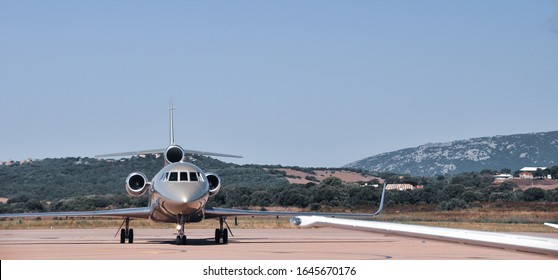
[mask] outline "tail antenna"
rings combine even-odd
[[[173,116],[173,112],[175,108],[174,108],[172,99],[170,99],[169,102],[169,106],[168,111],[169,109],[170,123],[170,145],[173,146],[175,142],[174,141],[174,131]]]

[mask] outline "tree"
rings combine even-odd
[[[329,177],[325,179],[324,179],[320,185],[330,186],[335,187],[339,187],[343,186],[343,182],[341,179],[331,176],[333,177]]]
[[[447,196],[449,198],[461,198],[461,196],[465,190],[465,188],[463,185],[457,184],[453,184],[446,186],[443,190],[443,194]]]
[[[499,187],[501,189],[510,190],[510,191],[518,187],[516,183],[510,180],[509,181],[505,181],[500,184]]]
[[[278,200],[280,205],[284,206],[288,206],[307,207],[309,203],[308,200],[307,196],[305,196],[300,190],[302,189],[298,189],[292,188],[279,194]]]
[[[542,169],[541,168],[537,168],[537,169],[533,174],[533,176],[540,179],[541,178],[544,176],[544,173]]]
[[[480,200],[482,196],[478,191],[471,190],[467,190],[461,195],[463,200],[467,203],[475,202]]]
[[[252,193],[252,197],[250,203],[250,205],[255,206],[261,206],[265,207],[269,206],[276,200],[275,197],[266,190],[260,190]]]
[[[500,172],[502,174],[511,174],[512,170],[511,172],[511,169],[507,168],[502,168]]]
[[[438,205],[438,209],[442,211],[446,211],[460,209],[464,209],[468,207],[468,204],[464,201],[462,199],[456,198],[451,198],[450,200],[446,201],[443,202]]]
[[[31,199],[25,203],[26,208],[31,212],[40,212],[44,211],[44,208],[40,201],[39,201],[35,199]]]
[[[545,197],[545,191],[539,188],[530,188],[526,190],[523,193],[522,197],[524,201],[539,201],[544,199]]]
[[[9,199],[8,199],[7,203],[9,204],[16,203],[24,203],[30,200],[31,199],[29,195],[27,194],[18,194],[13,197]]]

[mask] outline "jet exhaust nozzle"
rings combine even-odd
[[[174,163],[182,161],[185,155],[184,151],[181,147],[176,145],[171,145],[173,146],[169,146],[165,152],[165,163],[167,164]]]

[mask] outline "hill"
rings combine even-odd
[[[57,199],[87,195],[93,195],[126,194],[124,186],[126,177],[132,172],[142,172],[150,179],[164,166],[163,159],[150,156],[143,158],[135,157],[118,160],[99,160],[91,158],[63,158],[35,160],[20,164],[8,165],[0,165],[0,197],[13,197],[19,195],[29,195],[39,197],[43,199]],[[188,160],[197,165],[205,171],[217,172],[227,187],[259,187],[263,184],[269,187],[274,187],[288,185],[288,181],[283,175],[267,172],[263,167],[253,166],[241,166],[222,162],[212,158],[200,156],[195,156]]]
[[[0,198],[11,198],[19,196],[28,196],[48,200],[55,200],[79,196],[96,195],[127,195],[124,186],[126,177],[132,172],[142,172],[150,179],[164,166],[163,159],[150,156],[143,158],[135,157],[118,160],[99,160],[91,158],[78,158],[74,157],[36,160],[31,160],[10,165],[0,165]],[[239,165],[223,162],[213,158],[201,156],[194,156],[187,159],[207,172],[216,172],[222,180],[224,189],[231,188],[265,188],[284,187],[294,184],[318,183],[331,176],[339,177],[343,182],[352,183],[363,181],[367,182],[376,178],[348,170],[338,169],[331,170],[291,167],[251,165]]]
[[[314,211],[330,211],[334,208],[348,210],[364,209],[365,213],[378,206],[382,189],[373,186],[385,181],[423,186],[411,191],[392,191],[385,197],[388,205],[433,204],[440,210],[475,207],[480,203],[505,202],[558,202],[558,192],[549,185],[544,186],[546,190],[531,187],[542,183],[534,182],[493,184],[494,176],[489,172],[459,174],[445,178],[441,176],[436,178],[403,176],[391,173],[378,173],[375,178],[366,172],[344,169],[309,168],[229,164],[207,157],[193,157],[189,159],[204,170],[218,173],[224,183],[221,191],[208,202],[208,206],[263,209],[269,207],[296,207]],[[141,158],[134,157],[115,161],[100,160],[88,158],[46,159],[0,166],[0,213],[38,212],[45,211],[78,211],[136,207],[147,206],[148,197],[131,198],[124,192],[124,181],[129,172],[140,171],[151,177],[164,165],[161,158],[151,157]],[[558,165],[551,168],[552,176],[558,177]]]
[[[558,131],[535,133],[475,138],[444,143],[431,143],[419,146],[381,154],[365,158],[346,165],[343,167],[362,169],[372,171],[401,173],[419,176],[431,176],[441,174],[455,174],[465,172],[479,171],[487,169],[498,170],[506,168],[517,170],[525,166],[552,166],[558,164]]]

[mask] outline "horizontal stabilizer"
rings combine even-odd
[[[162,154],[166,151],[163,149],[156,149],[152,150],[134,151],[127,152],[115,153],[107,154],[95,155],[96,158],[103,158],[124,157],[134,156],[145,155]]]
[[[136,151],[117,153],[105,154],[99,155],[95,155],[96,158],[105,158],[124,157],[144,155],[163,154],[165,153],[165,149],[153,149],[151,150]],[[200,151],[192,150],[183,150],[187,154],[193,154],[207,156],[225,157],[238,158],[242,158],[242,156],[228,154],[209,152]]]
[[[193,154],[207,156],[225,157],[236,158],[243,158],[242,156],[236,155],[226,154],[220,153],[208,152],[192,150],[184,150],[186,154]]]

